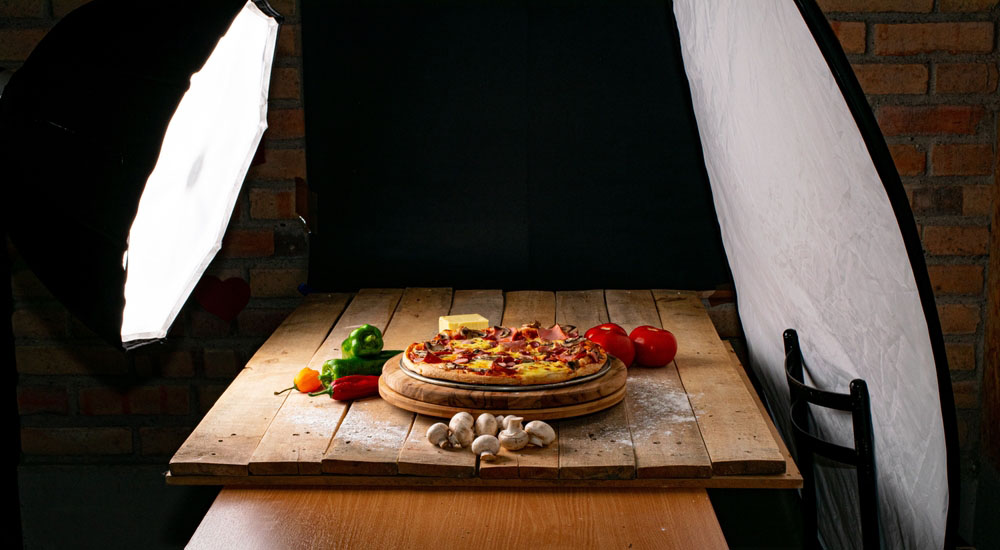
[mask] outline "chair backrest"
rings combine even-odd
[[[865,380],[855,379],[850,384],[850,394],[843,394],[820,390],[805,384],[803,374],[804,366],[796,330],[789,329],[784,332],[786,378],[790,394],[790,416],[797,456],[804,481],[802,492],[805,536],[807,547],[816,547],[818,543],[816,533],[816,490],[813,454],[857,467],[857,475],[863,547],[867,550],[878,549],[880,544],[873,439],[869,394]],[[812,434],[809,429],[809,404],[852,413],[855,448],[844,447],[824,440]]]

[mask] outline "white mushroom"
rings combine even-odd
[[[476,419],[475,426],[475,435],[480,436],[486,434],[494,436],[498,433],[498,423],[495,416],[487,413],[483,413]]]
[[[463,411],[458,413],[452,417],[449,426],[451,432],[449,436],[449,440],[454,447],[467,447],[472,443],[475,436],[473,429],[474,420],[471,414]]]
[[[472,444],[471,451],[483,460],[488,461],[492,461],[496,459],[496,455],[500,450],[500,443],[496,436],[485,434],[477,437]]]
[[[451,446],[451,442],[449,440],[450,430],[444,423],[438,422],[429,427],[426,434],[428,440],[432,445],[436,445],[442,448],[447,448]]]
[[[502,430],[505,426],[504,419],[505,421],[505,416],[503,415],[496,415],[495,418],[498,426],[498,430]]]
[[[522,429],[521,424],[524,418],[511,415],[505,418],[505,429],[501,431],[498,438],[501,446],[509,450],[519,450],[523,448],[527,445],[529,438],[528,434]]]
[[[541,421],[536,420],[528,423],[524,429],[529,436],[529,440],[528,444],[543,447],[549,444],[554,440],[556,435],[554,429],[549,425]]]

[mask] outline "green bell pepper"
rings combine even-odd
[[[343,358],[347,359],[357,357],[376,357],[381,352],[383,345],[382,332],[376,327],[368,324],[364,324],[353,331],[350,334],[342,343],[341,348]]]
[[[333,381],[345,376],[356,375],[380,375],[384,364],[393,357],[401,353],[401,350],[384,350],[374,357],[353,357],[327,360],[323,365],[320,380],[325,386],[329,386]]]

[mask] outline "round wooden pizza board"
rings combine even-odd
[[[532,419],[550,419],[567,418],[592,413],[615,405],[624,398],[627,370],[622,362],[614,358],[608,372],[598,378],[579,384],[544,390],[510,391],[487,391],[452,388],[421,381],[407,375],[399,368],[399,355],[386,363],[379,381],[379,391],[384,400],[403,409],[427,415],[448,418],[461,411],[468,411],[473,413],[514,414]]]

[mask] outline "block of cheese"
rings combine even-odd
[[[478,314],[464,314],[462,315],[457,315],[443,316],[439,317],[439,332],[448,329],[455,330],[464,327],[480,330],[490,327],[488,319]]]

